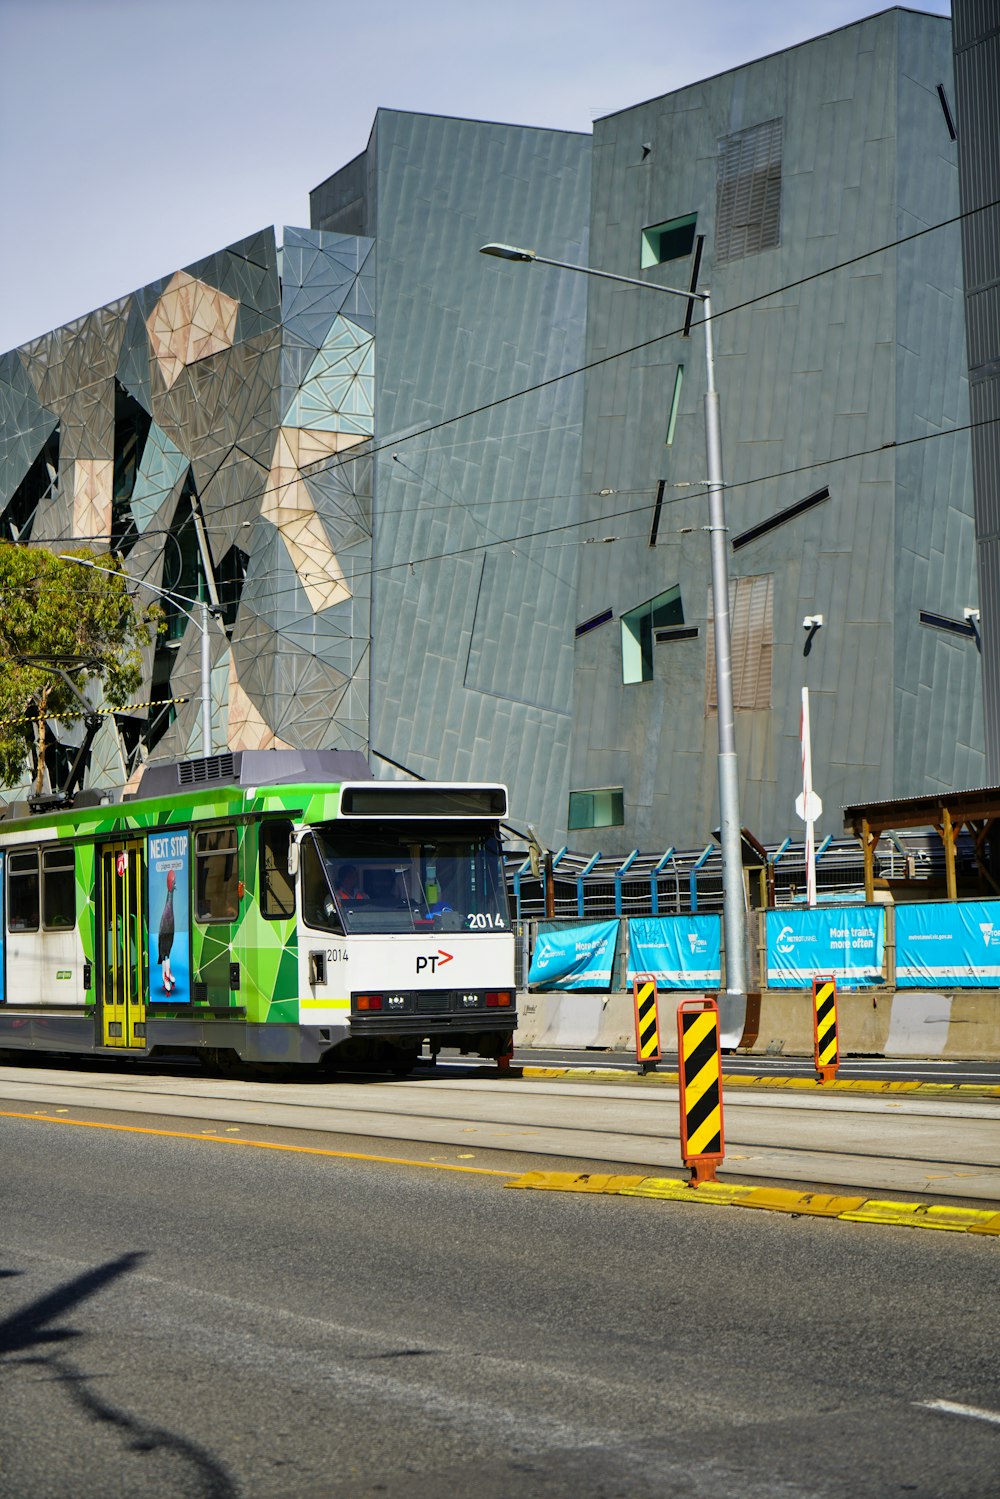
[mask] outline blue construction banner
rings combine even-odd
[[[617,918],[606,922],[538,931],[528,976],[528,985],[563,990],[610,988],[620,922]]]
[[[1000,987],[1000,901],[995,901],[902,905],[896,907],[896,982],[899,987],[936,987],[943,984],[959,987]]]
[[[719,988],[721,984],[721,921],[719,915],[685,915],[670,917],[631,917],[629,921],[629,939],[627,973],[629,982],[640,975],[654,976],[659,984],[675,989]]]
[[[767,945],[767,983],[769,988],[809,989],[815,976],[833,976],[841,989],[870,987],[884,982],[884,942],[885,920],[883,907],[854,906],[825,909],[768,911],[766,917]]]

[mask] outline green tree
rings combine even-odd
[[[71,554],[95,566],[63,559],[39,547],[0,543],[0,781],[9,786],[18,784],[33,761],[35,792],[43,790],[48,721],[80,717],[80,698],[88,684],[99,683],[107,706],[122,707],[136,690],[142,679],[142,648],[152,642],[160,610],[136,605],[127,591],[127,579],[115,557],[76,547]]]

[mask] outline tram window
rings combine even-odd
[[[76,919],[76,895],[74,854],[71,847],[42,850],[43,896],[43,924],[46,929],[66,929],[74,926]]]
[[[8,877],[8,929],[13,932],[37,931],[39,926],[39,874],[37,849],[27,852],[11,853],[7,859]]]
[[[313,838],[308,838],[303,841],[301,849],[302,893],[303,919],[307,925],[318,929],[343,934],[343,926],[332,894],[330,881],[325,873]]]
[[[233,826],[202,831],[196,834],[195,855],[195,914],[197,919],[204,922],[232,922],[239,913],[237,830]]]
[[[261,914],[267,919],[291,918],[295,910],[293,882],[288,873],[288,854],[292,828],[289,822],[267,822],[260,827],[259,881]]]

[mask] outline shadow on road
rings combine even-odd
[[[161,1427],[153,1426],[99,1397],[93,1390],[91,1376],[63,1355],[64,1347],[87,1334],[72,1327],[51,1325],[87,1300],[138,1268],[146,1257],[145,1252],[130,1252],[81,1274],[0,1321],[0,1369],[26,1365],[47,1370],[62,1393],[85,1419],[116,1431],[125,1451],[137,1454],[160,1454],[180,1459],[195,1487],[185,1490],[208,1499],[239,1499],[239,1488],[221,1463],[202,1447]],[[0,1269],[0,1278],[15,1278],[24,1272]],[[72,1440],[66,1431],[63,1440]]]

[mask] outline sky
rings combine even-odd
[[[590,133],[593,120],[888,8],[876,0],[633,0],[626,7],[611,0],[353,0],[0,0],[0,352],[14,347],[270,224],[309,225],[309,191],[364,149],[378,107]],[[950,0],[927,0],[915,8],[947,16]]]

